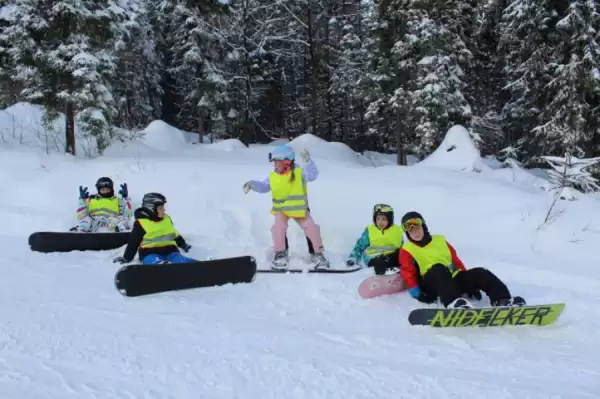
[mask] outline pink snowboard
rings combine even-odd
[[[359,286],[359,295],[365,299],[373,298],[379,296],[392,294],[401,292],[406,288],[403,278],[397,274],[392,274],[388,275],[379,275],[370,277],[364,280]]]

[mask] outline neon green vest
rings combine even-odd
[[[273,204],[271,214],[282,213],[291,218],[302,218],[306,216],[308,204],[306,185],[302,176],[302,168],[296,168],[293,172],[295,177],[294,181],[290,182],[290,174],[280,174],[275,172],[271,172],[269,180],[272,194]]]
[[[382,231],[374,224],[372,224],[367,227],[370,246],[365,250],[365,254],[372,257],[384,254],[389,254],[402,247],[404,229],[397,225],[393,225]]]
[[[94,197],[89,200],[88,206],[88,214],[92,217],[116,217],[120,215],[119,202],[118,197],[106,198],[98,197]]]
[[[421,276],[424,276],[429,269],[436,264],[441,264],[449,268],[452,264],[452,256],[450,250],[447,245],[446,238],[442,235],[432,235],[432,241],[422,248],[410,241],[408,241],[403,245],[403,249],[410,253],[418,264]],[[454,275],[459,271],[456,271],[452,274]]]
[[[163,246],[177,245],[175,240],[179,235],[172,222],[171,218],[167,214],[161,221],[153,221],[149,219],[137,219],[145,231],[146,232],[142,241],[141,246],[142,248],[165,247]]]

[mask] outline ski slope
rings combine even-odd
[[[247,148],[235,141],[191,145],[183,139],[178,149],[161,145],[160,140],[113,145],[103,157],[91,160],[63,155],[9,142],[0,146],[0,182],[3,188],[2,227],[0,234],[0,322],[0,399],[132,398],[180,399],[195,398],[309,399],[328,398],[598,398],[600,347],[595,340],[600,330],[600,270],[596,248],[600,247],[600,201],[591,197],[560,204],[565,211],[552,223],[538,229],[552,197],[537,186],[539,179],[484,167],[482,173],[447,169],[447,162],[428,161],[428,165],[394,166],[383,155],[379,160],[365,159],[338,143],[326,143],[306,135],[291,144],[308,147],[321,173],[317,181],[309,184],[310,203],[315,220],[321,227],[328,258],[340,265],[371,218],[372,205],[383,201],[394,206],[398,220],[405,211],[416,210],[424,215],[432,232],[445,234],[468,266],[485,265],[502,278],[514,294],[524,296],[530,304],[564,302],[568,305],[556,324],[546,327],[514,327],[479,329],[434,329],[408,326],[408,312],[421,305],[405,293],[369,300],[358,297],[358,283],[373,273],[370,268],[346,275],[260,275],[250,284],[181,291],[136,298],[123,298],[114,287],[114,274],[119,267],[110,261],[123,250],[40,255],[27,247],[28,234],[41,230],[66,230],[74,224],[79,184],[92,188],[98,176],[111,176],[117,185],[126,181],[136,207],[146,191],[160,191],[168,197],[167,211],[193,248],[189,255],[197,258],[253,255],[266,267],[270,257],[270,196],[242,192],[244,181],[261,178],[271,170],[266,156],[272,147],[255,145]],[[300,258],[307,251],[301,230],[291,222],[289,233],[291,251]]]

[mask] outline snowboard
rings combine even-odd
[[[404,291],[406,288],[404,281],[400,275],[396,274],[389,274],[387,275],[378,275],[372,276],[362,281],[359,286],[358,289],[359,294],[362,298],[367,299],[373,298],[384,295],[388,295]]]
[[[543,326],[553,324],[558,318],[566,305],[562,304],[552,304],[530,305],[519,307],[489,307],[466,309],[424,308],[411,311],[407,319],[411,325],[419,325],[435,327],[493,327],[527,325]]]
[[[85,251],[97,251],[117,249],[127,244],[130,236],[130,232],[115,232],[93,233],[69,232],[34,232],[29,237],[28,242],[32,251],[47,253],[56,252]]]
[[[251,256],[241,256],[237,257],[207,260],[185,263],[143,264],[126,265],[120,268],[115,276],[115,284],[118,291],[125,296],[134,297],[170,291],[217,286],[240,283],[249,283],[254,280],[257,268],[255,259]]]
[[[316,269],[311,266],[304,269],[300,268],[278,269],[261,269],[257,270],[257,273],[276,273],[281,274],[290,273],[294,274],[303,273],[314,273],[335,274],[339,274],[350,273],[355,272],[363,268],[359,266],[348,268],[331,268],[333,267]]]

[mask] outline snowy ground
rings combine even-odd
[[[197,258],[251,254],[266,263],[270,249],[269,195],[243,194],[242,185],[248,179],[267,176],[269,146],[242,147],[231,141],[210,145],[185,145],[173,154],[145,144],[112,147],[105,157],[89,160],[40,153],[22,146],[0,145],[0,182],[3,188],[0,264],[3,270],[0,282],[0,399],[133,398],[182,399],[193,398],[345,398],[598,398],[600,349],[594,339],[600,330],[600,270],[597,263],[597,249],[600,245],[600,201],[594,196],[560,205],[565,212],[553,223],[539,229],[551,196],[535,186],[486,171],[481,173],[447,170],[435,166],[374,166],[339,145],[300,137],[312,152],[322,175],[308,187],[314,218],[320,224],[329,258],[341,263],[370,219],[372,205],[381,201],[395,206],[397,218],[410,209],[424,214],[432,231],[446,234],[468,266],[485,265],[506,281],[513,293],[524,296],[530,304],[566,302],[567,308],[553,326],[476,329],[428,329],[408,326],[407,313],[420,305],[405,293],[366,301],[357,295],[358,283],[373,273],[370,269],[347,275],[259,275],[252,284],[201,289],[124,299],[113,286],[116,265],[110,261],[123,250],[94,253],[40,254],[28,250],[27,235],[38,230],[66,230],[74,224],[79,184],[92,188],[97,177],[108,175],[118,183],[127,182],[136,206],[146,191],[161,191],[169,197],[167,208],[180,231],[194,247],[191,254]],[[289,235],[292,251],[302,256],[307,250],[300,230],[291,223]]]

